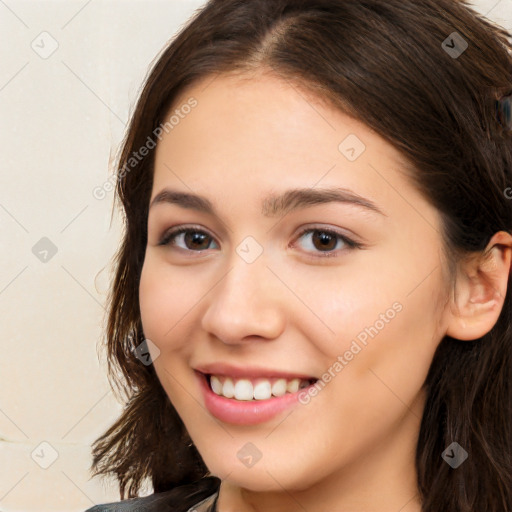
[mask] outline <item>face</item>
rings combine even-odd
[[[172,110],[195,97],[197,105],[163,136],[156,149],[154,179],[148,221],[148,241],[140,284],[140,305],[144,334],[159,350],[153,352],[156,373],[212,474],[253,491],[289,489],[304,490],[345,475],[353,484],[364,466],[366,478],[383,473],[391,486],[413,463],[424,400],[423,384],[435,350],[446,330],[445,298],[448,285],[444,277],[439,213],[409,184],[399,152],[365,125],[322,103],[319,99],[270,75],[242,81],[227,74],[189,88]],[[202,197],[208,204],[190,199],[180,193]],[[304,195],[287,192],[302,189]]]

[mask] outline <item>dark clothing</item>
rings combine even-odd
[[[216,506],[220,482],[220,478],[209,476],[211,477],[205,477],[194,483],[177,487],[169,491],[162,492],[139,498],[133,498],[112,503],[97,505],[84,511],[87,512],[216,512]]]

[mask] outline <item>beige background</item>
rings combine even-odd
[[[120,499],[114,481],[89,480],[90,445],[122,411],[108,385],[104,359],[97,349],[105,319],[104,303],[109,277],[108,265],[119,241],[120,225],[117,215],[111,225],[112,191],[102,199],[94,198],[93,189],[104,184],[110,175],[108,166],[122,138],[124,127],[149,64],[160,50],[204,0],[131,1],[127,0],[32,1],[0,0],[0,185],[0,219],[2,256],[0,268],[0,309],[2,334],[0,368],[0,511],[82,511],[94,504]],[[476,9],[512,30],[512,0],[476,1]],[[153,492],[148,484],[145,494]]]

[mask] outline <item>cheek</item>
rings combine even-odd
[[[139,287],[139,301],[142,324],[145,336],[155,342],[162,351],[164,342],[167,348],[170,342],[175,339],[172,334],[175,327],[186,314],[186,305],[182,291],[178,289],[179,284],[173,281],[168,273],[151,255],[147,255],[142,269]]]
[[[319,290],[309,296],[311,303],[319,306],[315,311],[334,332],[327,337],[322,337],[312,329],[313,323],[304,324],[304,331],[309,340],[316,340],[316,345],[326,357],[327,369],[336,374],[345,373],[344,369],[350,366],[350,373],[354,379],[364,379],[373,373],[385,375],[399,390],[404,383],[419,388],[428,371],[434,353],[443,335],[440,325],[442,310],[439,305],[443,301],[440,292],[443,285],[440,273],[436,271],[411,293],[410,279],[394,279],[382,273],[359,274],[343,281],[343,287],[324,284],[322,294]]]
[[[181,280],[177,282],[176,274],[172,275],[157,258],[147,255],[142,269],[139,287],[139,299],[141,319],[144,336],[155,344],[160,351],[159,356],[154,361],[154,368],[163,387],[172,402],[179,411],[186,411],[189,406],[187,399],[182,393],[182,386],[175,383],[186,381],[186,367],[187,352],[191,350],[187,341],[190,337],[187,332],[187,320],[192,317],[186,313],[191,309],[184,295],[186,291]]]

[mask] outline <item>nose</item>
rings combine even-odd
[[[254,262],[248,263],[235,254],[227,271],[213,287],[207,297],[207,307],[201,321],[203,329],[226,344],[234,344],[247,343],[261,338],[269,340],[278,338],[285,327],[285,317],[282,303],[279,298],[283,292],[283,285],[266,265],[266,261],[262,256]]]

